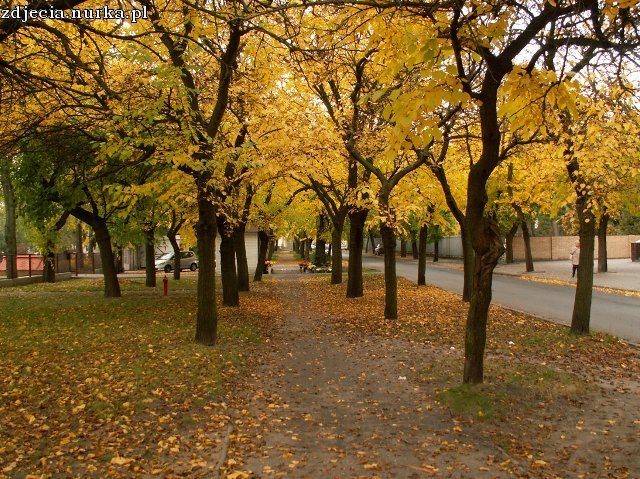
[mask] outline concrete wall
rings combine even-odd
[[[247,231],[245,234],[245,246],[247,257],[248,268],[251,279],[252,278],[256,268],[258,257],[258,236],[257,231]],[[219,240],[216,243],[216,269],[219,274],[220,255],[219,250]]]
[[[579,238],[578,236],[559,236],[557,237],[531,237],[531,243],[532,253],[534,260],[568,260],[572,249]],[[640,235],[613,235],[607,237],[607,254],[609,259],[621,259],[630,258],[631,242],[640,240]],[[522,237],[516,237],[514,240],[514,260],[521,261],[525,260],[524,247],[524,241]],[[598,258],[598,241],[596,237],[595,244],[595,257]]]
[[[572,249],[579,236],[556,236],[552,237],[531,237],[531,247],[534,261],[555,260],[568,260]],[[609,259],[621,259],[630,258],[631,243],[640,240],[640,235],[609,235],[607,239],[607,251]],[[443,238],[439,244],[439,255],[443,257],[462,258],[462,243],[460,235]],[[514,238],[514,261],[525,261],[524,240],[520,235]],[[434,255],[434,244],[430,242],[427,246],[427,254]],[[598,257],[598,241],[596,237],[595,246],[595,257]],[[396,251],[400,252],[400,240],[397,241]],[[381,243],[381,238],[375,238],[377,244]],[[410,244],[408,244],[408,255],[411,255]]]

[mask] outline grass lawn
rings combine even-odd
[[[101,280],[73,280],[50,285],[43,284],[0,290],[0,374],[3,379],[0,388],[0,477],[49,476],[106,477],[148,474],[207,476],[216,465],[214,450],[220,446],[229,419],[224,398],[225,386],[238,375],[247,354],[260,340],[277,306],[261,286],[256,287],[240,308],[219,308],[219,344],[213,348],[197,345],[194,340],[196,277],[187,277],[178,282],[171,280],[169,297],[162,297],[162,283],[154,290],[144,288],[144,279],[123,281],[123,298],[103,299]]]

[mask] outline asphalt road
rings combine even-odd
[[[562,324],[570,325],[572,315],[575,287],[523,280],[503,275],[493,275],[493,303]],[[640,298],[593,291],[591,325],[593,330],[609,333],[640,345]],[[433,267],[427,264],[426,282],[451,292],[462,293],[463,278],[462,271]],[[417,282],[417,262],[398,261],[397,266],[397,275]],[[384,270],[383,257],[363,257],[363,267]]]

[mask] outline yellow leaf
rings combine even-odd
[[[249,473],[246,473],[242,471],[234,471],[234,472],[227,474],[226,479],[245,479],[249,477]]]
[[[125,465],[130,463],[134,460],[118,456],[116,456],[111,459],[111,464],[120,465]]]

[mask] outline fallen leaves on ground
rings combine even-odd
[[[566,286],[576,287],[576,283],[558,279],[538,277],[527,275],[518,275],[517,278],[523,280],[550,284],[554,284]],[[640,291],[629,290],[614,288],[593,285],[593,290],[603,292],[603,293],[614,294],[630,297],[640,297]]]
[[[0,374],[3,378],[0,390],[0,477],[33,475],[39,477],[126,477],[146,475],[166,477],[209,477],[221,465],[216,463],[216,451],[222,447],[230,413],[224,398],[225,389],[243,369],[246,357],[267,334],[267,327],[279,306],[263,291],[244,296],[242,308],[219,308],[219,344],[214,348],[198,345],[193,340],[195,321],[195,280],[185,279],[175,283],[168,297],[163,297],[161,289],[144,289],[144,280],[128,280],[124,285],[122,298],[104,299],[92,280],[79,280],[0,292],[0,350]]]
[[[493,306],[490,312],[484,386],[460,387],[464,349],[464,330],[468,305],[462,302],[459,296],[433,287],[421,287],[400,279],[399,320],[391,321],[383,319],[384,285],[381,274],[365,275],[365,297],[347,300],[344,285],[329,285],[326,278],[303,277],[296,280],[294,303],[287,304],[287,313],[297,315],[330,334],[345,338],[353,344],[371,344],[368,353],[373,361],[398,362],[377,345],[387,341],[406,341],[407,347],[418,345],[432,351],[433,359],[413,368],[410,375],[396,375],[397,380],[420,385],[431,394],[421,411],[435,411],[446,405],[457,419],[447,434],[482,436],[496,446],[497,456],[478,468],[482,472],[503,470],[515,477],[606,477],[631,478],[640,468],[634,461],[634,440],[640,432],[637,413],[640,402],[637,378],[640,371],[640,354],[637,348],[610,336],[599,334],[582,337],[571,336],[566,327]],[[265,407],[268,412],[261,412],[262,425],[253,423],[252,428],[260,438],[265,430],[286,428],[292,411]],[[460,451],[461,445],[438,432],[434,439],[440,445],[435,451]],[[238,445],[233,451],[240,463],[249,449],[260,455],[260,444]],[[271,284],[275,289],[286,288],[279,295],[290,296],[291,283],[284,281]],[[421,470],[426,474],[447,469],[443,464],[433,463]],[[387,467],[378,462],[364,460],[362,468]],[[459,477],[475,477],[470,471]],[[279,352],[280,358],[287,354],[286,348]],[[411,364],[408,357],[401,364]],[[296,477],[313,477],[301,473]]]

